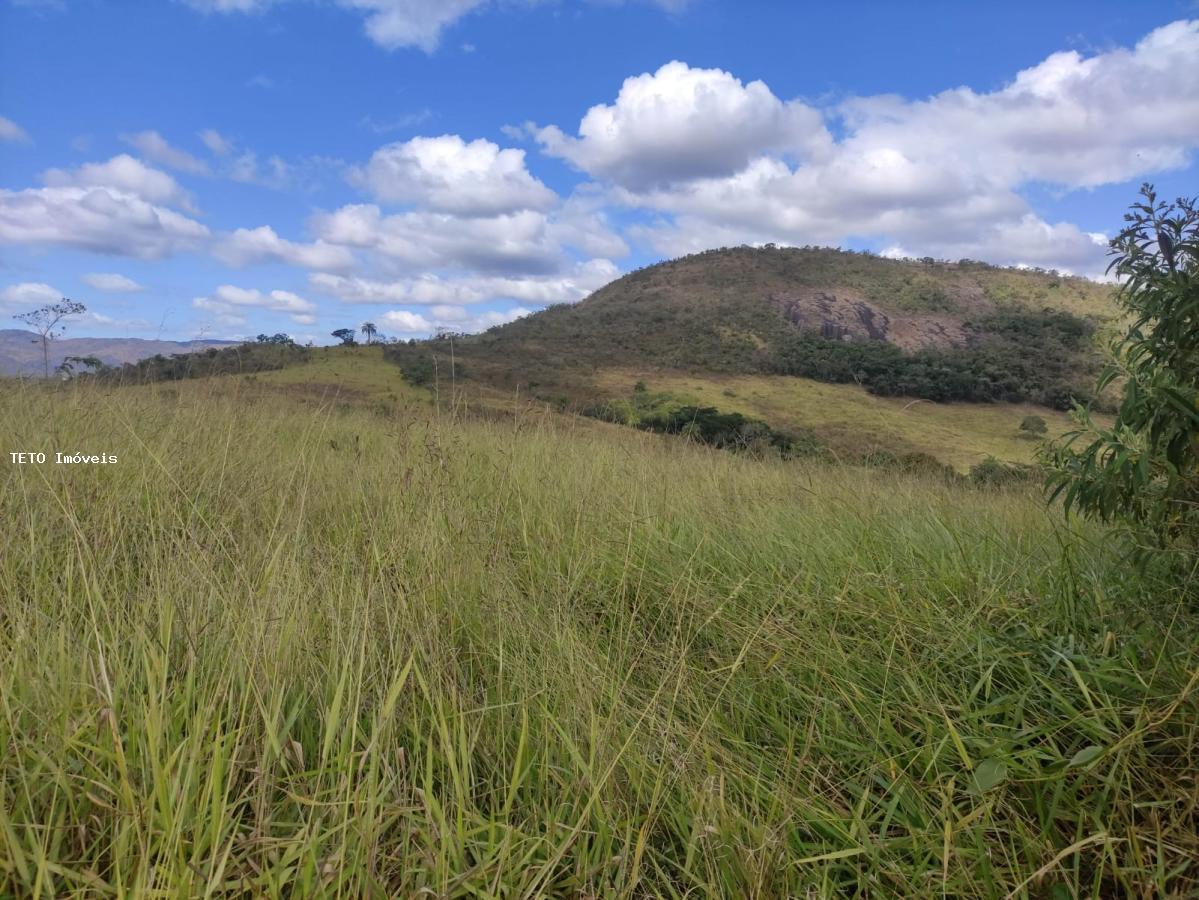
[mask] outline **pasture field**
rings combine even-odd
[[[823,383],[804,378],[764,375],[724,375],[604,370],[595,377],[597,385],[615,394],[642,380],[652,390],[665,390],[698,404],[761,419],[778,428],[807,428],[834,451],[853,456],[875,449],[899,453],[924,453],[963,472],[991,457],[1010,463],[1032,463],[1040,441],[1019,429],[1025,416],[1039,416],[1046,422],[1046,438],[1055,438],[1077,427],[1069,414],[1030,404],[1000,403],[935,403],[903,397],[878,397],[856,385]]]
[[[762,461],[513,404],[510,414],[470,419],[412,400],[276,389],[267,375],[126,388],[5,384],[0,407],[0,896],[506,897],[1029,897],[1194,896],[1199,889],[1199,616],[1176,577],[1127,565],[1112,534],[1048,508],[1034,486],[988,491],[937,478],[809,461]],[[116,464],[53,465],[54,452],[117,455]],[[47,464],[15,464],[9,452],[46,451]]]

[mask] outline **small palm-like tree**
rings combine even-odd
[[[366,344],[370,345],[374,336],[377,334],[377,328],[375,324],[370,322],[366,322],[361,325],[360,330],[367,338]]]

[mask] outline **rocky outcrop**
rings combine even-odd
[[[948,315],[891,313],[849,291],[809,291],[775,294],[770,298],[786,319],[802,331],[830,340],[851,341],[887,341],[908,350],[967,346],[972,340],[971,330],[959,319]]]

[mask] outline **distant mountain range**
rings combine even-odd
[[[181,342],[127,338],[84,338],[56,339],[50,343],[49,358],[51,373],[68,356],[86,357],[93,356],[110,365],[120,365],[160,354],[167,355],[193,352],[211,347],[226,346],[236,342],[212,340],[201,340]],[[35,332],[17,329],[0,329],[0,375],[41,376],[44,372],[41,339]]]

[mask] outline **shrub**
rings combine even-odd
[[[1194,324],[1199,303],[1199,211],[1194,200],[1180,199],[1170,205],[1158,200],[1152,186],[1142,186],[1143,201],[1134,204],[1124,219],[1128,224],[1111,243],[1113,261],[1109,267],[1123,282],[1118,298],[1131,323],[1113,348],[1114,362],[1100,378],[1099,390],[1119,378],[1123,383],[1123,397],[1111,427],[1100,427],[1084,409],[1077,412],[1080,428],[1046,451],[1045,458],[1051,468],[1051,497],[1064,497],[1065,507],[1097,519],[1122,523],[1135,537],[1139,556],[1176,552],[1189,563],[1199,551],[1199,331]]]
[[[1025,464],[1003,462],[993,457],[988,457],[982,462],[970,468],[969,478],[972,483],[981,487],[998,488],[1033,483],[1041,477],[1042,471],[1039,467]]]
[[[1023,419],[1019,427],[1021,431],[1033,435],[1044,435],[1048,430],[1046,421],[1040,416],[1034,415],[1023,417]]]

